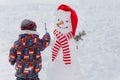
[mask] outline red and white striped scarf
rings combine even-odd
[[[62,48],[63,56],[63,60],[65,64],[71,64],[71,61],[70,50],[68,42],[68,40],[72,38],[73,37],[72,32],[68,32],[67,34],[63,34],[55,29],[53,32],[54,34],[57,38],[54,46],[52,50],[52,61],[54,61],[56,59],[58,52],[60,49],[61,48]]]

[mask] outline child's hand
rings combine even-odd
[[[50,36],[50,34],[48,32],[44,35]]]
[[[43,40],[44,40],[49,42],[50,40],[50,34],[48,32],[43,36]]]

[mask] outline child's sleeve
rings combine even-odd
[[[16,61],[17,54],[17,50],[14,44],[13,48],[12,46],[9,53],[9,61],[11,65],[14,65]]]
[[[50,39],[50,35],[51,34],[47,33],[43,36],[42,40],[43,44],[42,46],[42,50],[44,50],[50,43],[51,37]]]

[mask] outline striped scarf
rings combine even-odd
[[[71,64],[71,61],[70,50],[68,42],[68,40],[72,38],[73,37],[72,32],[68,32],[67,34],[63,34],[55,29],[53,32],[54,34],[57,38],[54,46],[52,50],[52,61],[54,61],[56,59],[58,52],[60,49],[61,48],[62,48],[63,56],[63,60],[65,64]]]

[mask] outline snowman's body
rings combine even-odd
[[[83,80],[83,75],[81,74],[79,60],[78,62],[79,53],[77,53],[76,49],[76,45],[74,39],[73,41],[73,36],[72,38],[68,40],[69,48],[70,48],[71,64],[65,64],[63,60],[63,55],[62,46],[60,49],[55,60],[54,61],[49,63],[48,65],[47,76],[47,80]],[[55,24],[56,22],[55,29],[57,30],[63,34],[67,34],[68,32],[72,31],[71,19],[69,18],[71,17],[70,14],[72,13],[68,12],[65,12],[61,10],[59,10],[56,15],[56,20]],[[55,41],[57,39],[55,35],[54,38]]]
[[[66,65],[63,60],[63,59],[62,55],[63,57],[62,50],[61,48],[60,50],[57,57],[55,61],[53,62],[48,63],[47,76],[47,80],[84,80],[84,78],[80,70],[80,65],[78,61],[78,57],[80,56],[78,52],[77,54],[77,51],[74,50],[76,50],[75,47],[75,42],[74,44],[73,39],[69,40],[70,51],[71,57],[71,64]]]

